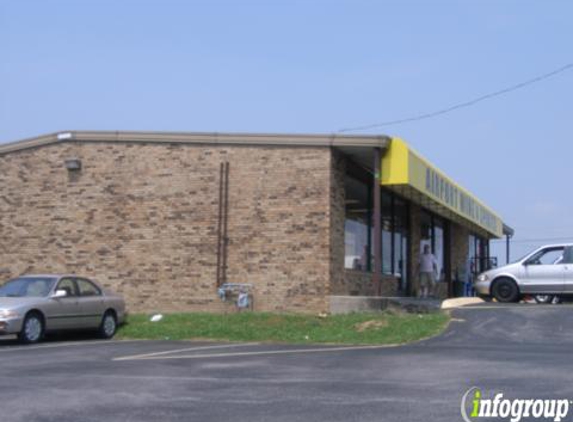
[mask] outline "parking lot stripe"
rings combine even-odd
[[[236,357],[262,356],[267,355],[277,355],[294,354],[315,353],[336,352],[383,349],[400,346],[398,345],[373,345],[371,346],[356,346],[334,347],[295,349],[291,349],[259,351],[248,352],[226,353],[203,354],[167,356],[168,352],[161,356],[140,355],[140,357],[133,358],[128,356],[113,359],[114,361],[137,360],[151,360],[184,359],[200,359],[213,358]]]
[[[130,356],[126,356],[112,359],[115,361],[132,360],[154,358],[159,356],[177,353],[195,351],[215,349],[219,349],[232,348],[252,346],[259,345],[259,343],[240,343],[236,344],[215,345],[207,346],[198,346],[189,348],[179,349],[170,350],[152,353],[134,355]]]
[[[19,346],[2,346],[0,342],[0,353],[4,353],[16,351],[23,351],[43,349],[61,348],[66,347],[73,346],[98,345],[102,345],[122,343],[143,342],[143,341],[147,342],[149,340],[117,340],[113,341],[105,340],[91,340],[87,341],[83,341],[65,342],[54,344],[33,345]]]

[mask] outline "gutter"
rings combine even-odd
[[[4,144],[0,144],[0,155],[48,145],[69,142],[97,142],[124,143],[183,144],[239,145],[262,146],[278,146],[293,147],[297,146],[312,147],[343,147],[366,148],[386,148],[390,142],[390,138],[386,136],[369,136],[326,134],[269,134],[259,133],[175,132],[121,131],[64,131]]]

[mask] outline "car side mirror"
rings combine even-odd
[[[64,290],[57,290],[52,294],[51,298],[62,298],[67,296],[67,292]]]

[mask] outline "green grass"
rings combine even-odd
[[[422,314],[412,314],[391,312],[379,313],[359,313],[323,317],[303,315],[244,312],[227,314],[189,313],[167,314],[158,322],[150,322],[150,316],[141,314],[130,315],[127,324],[120,328],[117,338],[130,339],[163,339],[180,340],[203,339],[233,341],[245,341],[290,343],[371,344],[403,344],[440,334],[448,324],[449,316],[441,312]]]

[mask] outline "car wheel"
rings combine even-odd
[[[107,311],[104,315],[101,322],[99,330],[99,335],[101,338],[108,339],[112,338],[115,334],[117,329],[117,320],[115,314],[111,311]]]
[[[516,302],[519,297],[519,291],[518,287],[514,281],[510,279],[504,278],[495,282],[492,289],[492,293],[496,300],[503,303]]]
[[[534,295],[534,297],[535,301],[539,304],[552,304],[555,297],[554,295],[544,294],[537,294],[539,295]]]
[[[28,344],[36,343],[40,341],[43,337],[44,333],[44,322],[41,316],[37,313],[29,313],[25,318],[20,332],[18,335],[18,339],[22,342]]]

